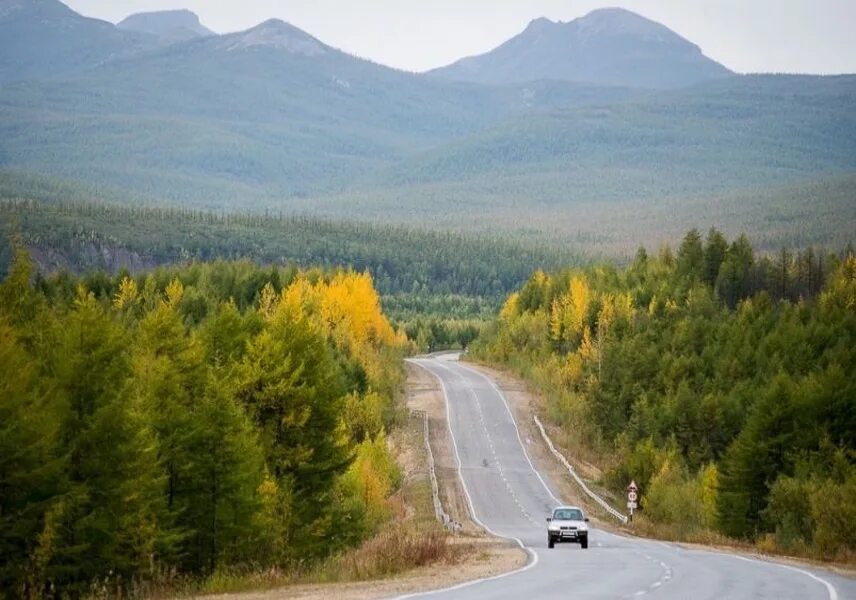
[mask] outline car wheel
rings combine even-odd
[[[589,540],[585,539],[580,542],[582,550],[583,549],[587,549],[588,547],[588,541]]]
[[[554,543],[555,543],[552,537],[548,536],[548,548],[553,549],[554,547]]]

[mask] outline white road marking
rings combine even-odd
[[[429,369],[422,367],[436,378],[440,383],[443,390],[446,408],[448,431],[453,443],[453,449],[457,465],[458,477],[465,495],[472,519],[480,526],[494,536],[515,541],[529,556],[530,560],[521,568],[494,576],[465,582],[444,588],[423,592],[419,592],[398,596],[396,600],[426,596],[458,590],[487,581],[500,579],[525,572],[537,565],[540,558],[535,550],[528,547],[518,537],[502,535],[494,531],[480,520],[476,515],[471,496],[467,487],[461,471],[462,465],[455,437],[451,427],[451,417],[449,407],[449,395],[443,379]]]
[[[538,554],[533,548],[527,547],[518,537],[499,534],[491,529],[476,517],[473,501],[462,475],[462,465],[456,439],[452,431],[448,391],[444,381],[437,373],[422,365],[416,360],[408,359],[433,375],[440,383],[443,390],[447,416],[447,426],[452,440],[458,474],[473,521],[490,533],[495,536],[515,541],[530,557],[529,562],[519,569],[507,573],[466,582],[436,590],[415,593],[399,596],[400,599],[425,596],[457,590],[488,581],[499,579],[527,571],[537,565],[539,560]],[[698,552],[709,554],[718,554],[743,561],[779,567],[801,574],[823,585],[827,591],[829,600],[839,600],[838,591],[832,583],[806,570],[772,561],[766,561],[704,549]],[[515,428],[519,442],[529,465],[550,497],[559,504],[563,503],[552,492],[540,474],[535,468],[526,450],[518,427],[504,394],[491,379],[478,371],[459,364],[460,369],[474,373],[489,383],[492,388],[498,393]],[[637,543],[642,542],[652,543],[677,553],[687,553],[686,549],[657,540],[651,540],[600,530],[604,535]],[[633,596],[640,597],[661,587],[673,577],[672,568],[665,563],[645,554],[645,558],[659,563],[665,572],[659,581],[652,584],[649,589],[636,592]],[[435,366],[455,374],[453,370],[435,362]],[[482,422],[484,417],[477,396],[476,401]],[[474,394],[474,389],[468,385],[468,391]],[[491,440],[491,451],[496,454]],[[598,547],[603,545],[597,541]],[[515,502],[520,505],[516,497]]]
[[[535,468],[523,443],[519,428],[508,403],[501,389],[496,385],[494,381],[479,371],[472,369],[461,364],[457,367],[475,374],[485,380],[497,393],[503,402],[507,412],[516,431],[517,437],[524,455],[531,469],[549,495],[559,505],[564,504],[551,490],[539,472]]]
[[[507,490],[523,516],[536,527],[540,525],[526,512],[515,491],[506,477],[504,469],[498,455],[497,455],[491,434],[486,425],[485,416],[482,404],[475,390],[465,379],[461,378],[465,389],[467,393],[472,399],[478,413],[482,429],[487,439],[492,454],[495,460],[497,469],[500,476],[505,483]],[[459,377],[460,376],[447,367],[442,366],[448,371]],[[494,423],[494,428],[500,427],[501,423]]]
[[[828,581],[806,570],[791,566],[775,562],[763,561],[742,556],[715,552],[718,554],[749,562],[775,566],[801,574],[810,578],[820,583],[826,588],[829,600],[838,600],[839,596],[834,585]]]

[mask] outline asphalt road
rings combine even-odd
[[[821,570],[747,558],[733,554],[680,548],[671,544],[616,535],[603,530],[591,529],[589,549],[583,551],[578,544],[559,544],[552,550],[547,548],[545,518],[554,506],[563,503],[546,477],[538,473],[524,449],[531,441],[521,439],[505,398],[493,382],[485,376],[447,355],[412,361],[438,377],[446,394],[450,430],[454,440],[462,478],[474,518],[494,534],[516,540],[531,556],[525,568],[502,576],[414,596],[448,599],[624,599],[647,598],[669,600],[758,599],[831,600],[856,599],[856,579],[837,576]]]

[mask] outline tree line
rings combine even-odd
[[[13,597],[81,597],[97,582],[108,582],[113,593],[145,590],[146,582],[167,571],[200,576],[232,568],[287,567],[319,560],[335,549],[359,543],[391,515],[389,497],[401,480],[384,435],[400,418],[397,404],[407,340],[387,323],[370,275],[351,271],[264,267],[248,262],[221,262],[160,269],[147,274],[37,276],[27,252],[19,244],[0,288],[0,588]]]
[[[13,224],[44,270],[69,270],[80,273],[92,270],[117,271],[123,267],[135,269],[198,261],[250,259],[263,264],[293,264],[303,267],[347,267],[370,272],[381,295],[414,294],[426,296],[459,295],[499,299],[524,282],[534,268],[555,268],[576,260],[573,254],[543,245],[527,244],[490,237],[423,230],[402,226],[344,222],[282,214],[241,214],[158,207],[132,207],[91,203],[0,200],[0,220]]]
[[[685,236],[676,253],[664,246],[655,257],[642,249],[626,269],[607,265],[547,274],[540,270],[505,302],[499,317],[471,349],[476,356],[509,364],[539,384],[547,396],[547,417],[561,429],[564,443],[593,450],[607,466],[603,482],[619,495],[632,478],[640,485],[642,514],[678,536],[690,537],[709,532],[752,540],[765,548],[829,558],[852,558],[856,543],[853,495],[856,491],[856,323],[856,260],[851,247],[838,255],[810,248],[794,253],[784,250],[772,256],[757,255],[745,235],[730,242],[714,229],[705,238],[694,229]]]
[[[534,268],[554,268],[580,260],[574,254],[548,246],[486,236],[422,230],[403,226],[348,223],[276,213],[240,214],[176,208],[76,202],[1,200],[0,220],[10,223],[34,257],[40,272],[78,272],[90,286],[110,273],[151,270],[160,266],[219,260],[249,259],[264,264],[333,268],[343,266],[370,272],[383,300],[384,313],[424,349],[466,347],[487,319],[494,315],[505,295],[523,283]],[[12,257],[6,246],[0,244],[0,272],[4,271]],[[51,199],[53,190],[46,190],[43,195]],[[16,178],[7,178],[6,186],[16,182]],[[35,194],[27,187],[21,193]]]

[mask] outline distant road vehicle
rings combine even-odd
[[[588,520],[581,508],[570,506],[562,506],[554,509],[551,517],[547,517],[547,533],[548,547],[552,549],[556,543],[579,543],[584,550],[588,547]]]

